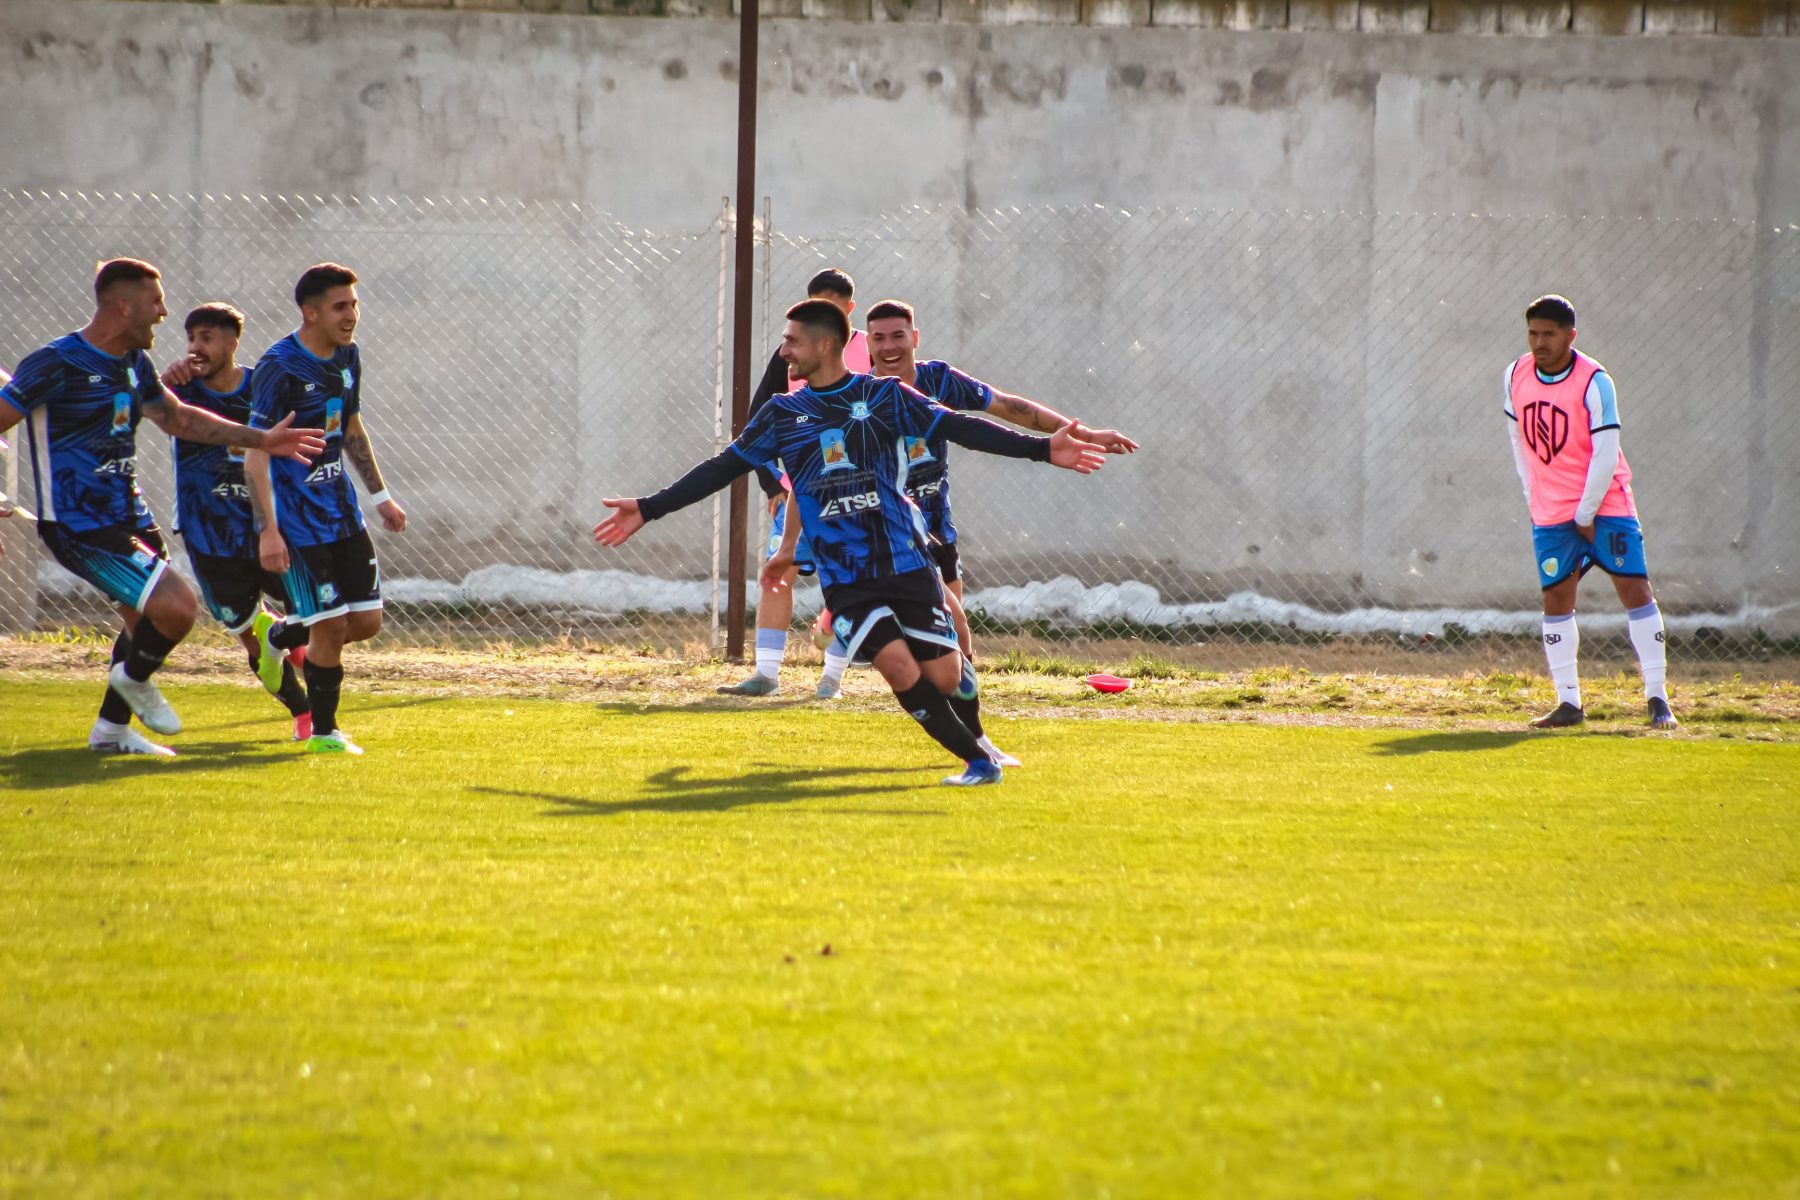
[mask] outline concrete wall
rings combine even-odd
[[[1628,442],[1658,528],[1658,577],[1677,602],[1728,607],[1795,600],[1800,524],[1794,357],[1800,296],[1780,240],[1747,238],[1724,259],[1614,262],[1581,254],[1583,237],[1475,236],[1450,244],[1353,214],[1521,214],[1741,222],[1767,232],[1800,219],[1800,41],[1790,38],[1496,37],[769,21],[764,28],[760,191],[774,196],[777,229],[811,236],[777,258],[777,293],[791,292],[817,255],[851,263],[874,292],[907,290],[936,314],[931,347],[1008,384],[1163,439],[1164,449],[1110,471],[1103,506],[1059,480],[1017,521],[1016,477],[975,473],[959,485],[995,570],[1015,576],[1121,558],[1174,594],[1206,595],[1239,585],[1340,603],[1530,603],[1503,433],[1492,419],[1499,366],[1517,350],[1519,306],[1541,285],[1585,290],[1584,342],[1627,380]],[[737,31],[726,21],[15,0],[0,8],[0,188],[209,194],[482,195],[574,202],[644,228],[702,231],[732,184]],[[609,436],[659,401],[706,389],[714,300],[699,269],[683,303],[691,365],[620,395],[610,372],[630,342],[575,336],[566,364],[538,363],[541,410],[574,391],[582,410],[555,426],[555,454],[529,475],[533,511],[500,522],[434,463],[430,496],[440,539],[411,568],[450,570],[443,548],[468,539],[558,543],[605,490],[663,483],[664,467]],[[1030,255],[955,215],[1059,205],[1077,209],[1313,210],[1365,221],[1341,242],[1276,241],[1256,266],[1230,240],[1193,250],[1205,273],[1115,240],[1094,252],[1042,228]],[[123,242],[105,231],[34,272],[8,359],[81,317],[78,263]],[[1696,356],[1668,343],[1667,315],[1712,311],[1704,361],[1735,364],[1728,414],[1695,423]],[[396,426],[416,431],[443,390],[427,361],[400,371],[388,360]],[[153,244],[206,287],[246,285],[202,238],[158,234]],[[875,216],[916,204],[950,214],[906,262]],[[459,279],[530,279],[509,242],[465,242]],[[387,334],[434,328],[433,287],[389,290],[369,289],[393,313]],[[352,218],[327,200],[309,228],[322,246]],[[1289,361],[1259,376],[1229,373],[1245,348]],[[583,292],[579,320],[608,324],[612,296]],[[1424,314],[1405,338],[1374,323],[1381,314]],[[655,438],[683,455],[705,420]],[[414,253],[402,274],[417,286],[434,261]],[[1161,362],[1128,362],[1136,329]],[[1402,270],[1403,232],[1426,258]],[[1007,304],[981,301],[994,280],[1007,281]],[[507,337],[528,340],[543,322],[521,319]],[[527,458],[533,435],[507,430]],[[384,335],[372,305],[370,346]],[[1130,397],[1103,383],[1133,379]]]

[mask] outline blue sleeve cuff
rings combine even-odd
[[[29,411],[12,396],[10,389],[0,389],[0,399],[4,399],[7,403],[24,416],[29,416]]]

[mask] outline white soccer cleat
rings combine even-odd
[[[978,743],[1002,768],[1015,768],[1023,765],[1019,759],[999,749],[990,738],[985,735],[978,739]]]
[[[153,681],[135,681],[126,674],[124,663],[118,663],[113,666],[109,674],[109,684],[123,698],[134,713],[149,729],[160,734],[171,735],[181,732],[182,722]]]
[[[177,752],[168,747],[153,743],[128,726],[117,726],[97,721],[88,738],[88,749],[96,753],[169,757],[175,757]]]

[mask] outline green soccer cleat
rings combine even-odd
[[[346,754],[359,756],[364,753],[363,749],[352,741],[343,730],[339,729],[325,734],[314,734],[307,739],[305,746],[307,752],[315,754]]]
[[[260,608],[253,619],[252,630],[258,642],[258,661],[255,669],[260,682],[271,695],[279,691],[282,680],[282,653],[269,642],[269,632],[276,620],[275,616],[265,608]]]
[[[735,684],[721,686],[716,689],[717,694],[734,696],[761,697],[775,694],[778,690],[778,682],[763,675],[757,674]]]

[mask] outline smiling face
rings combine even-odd
[[[345,284],[330,288],[309,300],[302,307],[303,326],[327,344],[338,347],[352,345],[359,318],[359,303],[355,284]]]
[[[824,360],[827,348],[837,340],[828,335],[822,336],[811,327],[799,321],[789,319],[786,325],[779,354],[786,364],[791,379],[807,379],[817,374]]]
[[[152,349],[155,339],[155,328],[167,315],[163,289],[159,280],[147,279],[114,285],[108,292],[102,306],[109,306],[120,322],[122,343],[126,351]]]
[[[911,321],[904,317],[894,316],[882,316],[870,320],[866,333],[873,372],[877,376],[911,379],[914,375],[919,336]]]
[[[235,356],[240,338],[229,328],[208,323],[196,323],[188,330],[187,353],[196,373],[202,380],[210,381],[230,370],[235,364]]]

